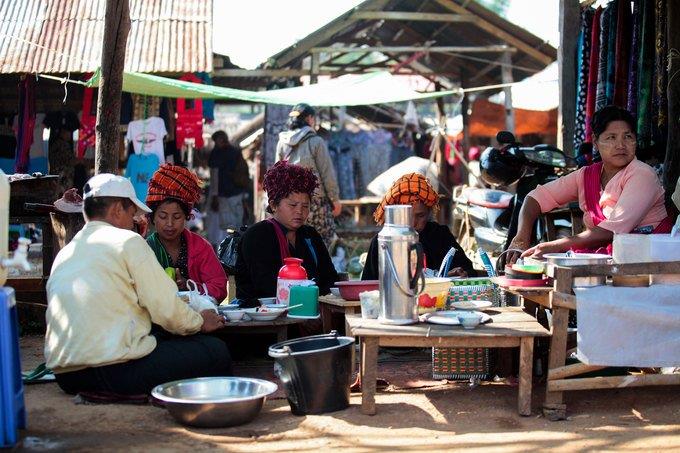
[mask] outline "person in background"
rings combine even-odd
[[[419,241],[423,248],[427,268],[438,270],[444,257],[452,246],[456,249],[450,268],[449,276],[469,277],[477,275],[472,263],[454,237],[447,226],[439,224],[431,220],[432,214],[436,214],[439,208],[439,196],[424,175],[416,173],[410,173],[398,178],[382,199],[374,214],[374,219],[378,225],[383,225],[385,207],[389,205],[397,205],[410,204],[413,208],[412,227],[418,232]],[[371,239],[361,280],[374,280],[379,278],[378,247],[378,234]]]
[[[614,233],[669,233],[672,225],[664,204],[664,191],[652,167],[636,159],[637,138],[635,133],[636,121],[628,111],[616,106],[606,106],[595,113],[592,122],[594,152],[600,155],[602,161],[587,166],[535,189],[528,194],[521,209],[517,233],[510,244],[506,262],[513,263],[521,256],[538,258],[547,253],[564,252],[568,250],[610,253]],[[577,200],[584,214],[583,219],[586,229],[579,234],[531,246],[531,236],[534,223],[540,214]]]
[[[201,188],[198,178],[189,170],[183,167],[164,163],[153,175],[150,181],[146,202],[152,211],[150,219],[156,230],[147,238],[147,242],[154,252],[161,266],[167,270],[171,269],[170,274],[174,274],[177,285],[180,290],[187,290],[187,280],[190,279],[197,283],[200,290],[205,283],[208,294],[220,302],[227,297],[227,277],[210,243],[200,236],[186,228],[187,221],[191,219],[194,204],[200,200]]]
[[[227,346],[218,338],[196,334],[211,332],[225,326],[224,318],[212,311],[195,312],[177,296],[177,286],[167,275],[142,237],[133,231],[134,217],[139,211],[149,213],[150,209],[136,197],[132,184],[124,177],[103,173],[92,177],[84,187],[84,215],[87,223],[56,256],[47,285],[48,306],[46,313],[47,326],[44,351],[47,365],[55,374],[58,385],[65,393],[96,392],[119,396],[148,394],[155,385],[175,380],[205,376],[231,375],[231,362]],[[151,336],[152,321],[173,335]]]
[[[212,135],[214,146],[210,153],[208,163],[210,170],[209,209],[206,221],[206,228],[209,242],[215,247],[226,237],[226,228],[237,228],[244,224],[244,198],[250,185],[248,166],[239,149],[230,143],[226,132],[219,130]]]
[[[319,180],[319,187],[312,197],[308,225],[312,226],[322,237],[327,247],[331,249],[333,244],[337,239],[336,228],[334,220],[341,212],[341,205],[339,199],[339,190],[336,173],[325,142],[314,130],[316,122],[316,112],[312,107],[306,104],[298,104],[289,112],[288,130],[280,133],[277,146],[276,161],[285,161],[311,169]]]
[[[237,298],[246,300],[276,296],[277,276],[286,256],[301,258],[309,279],[315,279],[320,295],[328,294],[331,287],[338,278],[327,249],[320,235],[313,227],[305,224],[309,215],[312,195],[318,184],[318,179],[310,169],[285,162],[278,162],[264,174],[264,188],[268,196],[268,211],[272,218],[254,224],[244,233],[238,246],[237,271],[235,275]]]

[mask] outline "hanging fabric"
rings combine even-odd
[[[607,7],[610,11],[609,20],[608,47],[606,73],[605,96],[606,98],[605,105],[609,105],[614,103],[615,80],[616,64],[616,50],[618,14],[618,6],[620,2],[617,0],[611,0]]]
[[[627,97],[627,110],[637,117],[637,95],[638,73],[639,52],[640,46],[639,42],[640,38],[641,16],[640,11],[640,0],[633,0],[632,26],[631,53],[629,63]]]
[[[638,66],[638,109],[637,120],[638,152],[644,153],[651,144],[651,111],[654,64],[655,60],[655,27],[654,4],[655,0],[641,0],[641,20],[640,51]]]
[[[588,89],[586,106],[585,129],[585,141],[592,141],[592,132],[591,123],[592,117],[595,111],[597,91],[598,72],[598,68],[600,49],[600,22],[603,9],[600,7],[596,9],[592,18],[591,33],[591,48],[589,65],[588,70]]]
[[[97,103],[96,99],[97,89],[91,88],[85,88],[83,92],[83,97],[82,110],[79,133],[78,133],[77,156],[79,158],[83,158],[88,147],[94,147],[96,138],[95,130],[96,122],[96,109]],[[86,79],[88,79],[93,75],[90,73],[85,75]]]
[[[19,106],[17,136],[17,144],[15,158],[15,173],[27,173],[30,160],[30,149],[33,142],[33,137],[35,121],[35,79],[30,76],[24,76],[19,84]]]
[[[177,149],[181,149],[184,144],[186,139],[194,139],[194,147],[199,148],[203,147],[203,116],[202,103],[201,99],[192,99],[178,98],[176,112],[177,112],[176,129],[176,143]],[[193,74],[186,74],[179,79],[182,80],[201,84],[201,80]]]
[[[578,70],[577,79],[576,114],[574,145],[574,149],[578,150],[581,145],[586,139],[586,109],[588,90],[590,57],[591,47],[591,35],[592,21],[594,14],[594,10],[588,7],[581,10],[581,24],[578,39],[578,45],[577,64]]]
[[[599,110],[607,105],[606,98],[606,89],[607,69],[609,46],[608,48],[609,30],[611,12],[611,8],[606,7],[600,17],[600,34],[599,38],[600,44],[600,50],[598,64],[598,76],[595,111]]]
[[[655,72],[654,89],[652,109],[652,140],[655,145],[656,156],[659,160],[663,160],[667,133],[667,115],[668,105],[666,96],[668,83],[667,60],[667,40],[666,29],[667,13],[665,0],[656,0],[655,11]]]
[[[613,98],[613,103],[620,107],[625,108],[627,103],[628,70],[631,48],[632,22],[630,4],[630,0],[620,0],[618,4],[616,16],[615,59],[614,75]]]
[[[160,105],[161,97],[150,96],[139,94],[132,94],[133,108],[133,119],[136,120],[145,119],[159,116],[160,112]]]
[[[203,117],[206,121],[206,123],[211,124],[214,120],[214,107],[215,103],[214,99],[203,99],[202,102],[203,113]],[[196,76],[200,78],[203,84],[212,85],[212,79],[209,73],[205,72],[197,72]]]
[[[677,183],[680,172],[680,33],[677,33],[677,25],[680,21],[680,2],[671,1],[667,3],[666,15],[667,14],[666,30],[668,54],[668,85],[667,94],[668,116],[666,150],[664,165],[663,183],[666,195],[666,200],[669,201]]]

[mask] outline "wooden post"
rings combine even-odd
[[[505,100],[504,104],[505,106],[505,115],[506,129],[514,134],[515,130],[515,118],[512,97],[512,86],[508,86],[504,88]],[[513,83],[512,66],[511,68],[512,60],[510,52],[505,52],[501,58],[503,65],[501,66],[502,78],[502,84]]]
[[[128,0],[106,0],[104,35],[102,46],[101,69],[97,110],[95,161],[95,174],[107,172],[117,174],[118,170],[120,133],[119,129],[122,87],[126,45],[130,26],[130,20]]]
[[[573,141],[575,126],[576,72],[576,56],[579,24],[580,24],[579,0],[560,0],[559,26],[560,34],[560,44],[558,49],[559,93],[558,127],[557,146],[570,156],[574,155]]]
[[[432,152],[436,152],[438,161],[439,181],[442,186],[439,192],[446,194],[450,193],[451,187],[451,183],[449,179],[448,164],[445,154],[446,140],[438,133],[435,139],[435,147]],[[436,103],[437,122],[441,129],[445,131],[446,123],[447,120],[444,103],[442,97],[437,97]],[[450,217],[450,207],[448,203],[440,210],[438,222],[448,225]],[[440,83],[435,82],[436,91],[441,91],[442,87]]]
[[[470,109],[470,99],[468,93],[463,93],[463,97],[461,101],[461,113],[463,128],[462,135],[462,152],[466,159],[469,155],[470,143],[470,130],[468,110]],[[461,174],[462,184],[468,185],[469,181],[469,173],[464,166]],[[467,81],[465,77],[466,75],[465,71],[461,70],[460,79],[461,87],[465,88]]]
[[[319,64],[320,54],[315,52],[312,52],[310,56],[311,58],[310,80],[310,84],[317,83],[317,81],[319,70]]]

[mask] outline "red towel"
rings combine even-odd
[[[600,17],[602,13],[602,7],[596,9],[596,11],[593,17],[592,31],[591,36],[591,47],[588,82],[588,88],[586,106],[586,117],[585,142],[591,142],[592,136],[591,120],[595,110],[597,86],[599,54],[600,46],[599,38],[600,32]]]

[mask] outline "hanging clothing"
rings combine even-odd
[[[163,121],[160,117],[152,117],[145,120],[136,120],[129,123],[126,136],[127,140],[133,143],[135,154],[151,153],[157,156],[159,163],[165,163],[163,138],[168,134]]]
[[[638,67],[640,43],[639,44],[640,36],[641,19],[640,8],[640,0],[632,0],[633,4],[632,21],[631,54],[628,67],[627,110],[637,117],[637,99]]]
[[[202,102],[203,113],[203,117],[206,121],[206,123],[210,124],[215,120],[214,113],[214,109],[215,103],[214,99],[203,99]],[[205,72],[197,72],[196,76],[201,79],[202,83],[208,85],[212,85],[212,79],[209,73]]]
[[[637,122],[638,152],[644,152],[651,145],[652,101],[652,95],[653,79],[655,56],[655,33],[654,0],[641,0],[641,22],[640,53],[638,65],[638,107]]]
[[[632,22],[630,4],[630,0],[619,0],[616,17],[616,33],[615,48],[616,54],[615,58],[613,103],[618,106],[623,107],[627,105],[628,70],[631,49]]]
[[[201,99],[190,99],[178,98],[176,102],[176,143],[177,149],[182,149],[186,139],[194,139],[194,148],[202,148],[204,144],[203,137],[203,108]],[[182,80],[201,84],[201,80],[193,74],[186,74],[179,79]]]
[[[15,158],[15,173],[27,173],[30,160],[30,149],[33,142],[34,135],[35,115],[35,79],[30,76],[24,76],[19,85],[19,107],[17,137],[17,146]]]
[[[130,180],[135,190],[137,198],[141,200],[145,200],[147,196],[149,182],[154,174],[160,166],[158,158],[156,154],[131,154],[128,158],[127,164],[124,176]]]
[[[608,51],[607,57],[606,78],[605,92],[606,98],[606,105],[611,105],[614,101],[615,84],[616,62],[616,44],[618,32],[617,30],[618,10],[619,0],[611,0],[607,7],[607,8],[611,10],[609,17]]]
[[[152,117],[157,117],[160,113],[160,104],[161,98],[157,97],[138,94],[132,94],[133,112],[133,120],[143,120]]]
[[[577,92],[575,118],[574,149],[578,149],[584,141],[589,140],[586,136],[586,109],[588,90],[591,43],[591,35],[592,21],[594,14],[594,10],[590,8],[586,8],[581,11],[581,23],[578,41],[577,65],[578,69],[577,80]]]
[[[667,13],[665,0],[656,0],[655,15],[656,28],[655,51],[655,74],[653,91],[652,120],[652,140],[655,145],[655,149],[657,153],[656,157],[662,161],[665,153],[667,134],[667,126],[668,120],[667,116],[668,106],[667,90],[668,84],[667,59],[667,38],[666,29]]]
[[[598,65],[598,73],[595,112],[607,105],[606,90],[608,57],[609,49],[609,32],[611,12],[611,8],[608,6],[603,11],[600,17],[600,36],[599,34],[600,49]]]
[[[680,34],[676,33],[675,24],[680,23],[680,2],[670,2],[667,6],[667,46],[669,50],[668,55],[668,88],[667,92],[668,106],[668,125],[667,130],[666,153],[664,163],[664,186],[668,198],[675,192],[673,196],[676,201],[676,205],[680,206],[678,199],[680,195],[680,191],[676,190],[676,185],[680,172],[678,161],[680,154]]]
[[[596,9],[592,18],[591,35],[591,50],[588,71],[588,90],[586,106],[585,129],[585,140],[589,143],[592,139],[592,130],[591,123],[592,117],[596,110],[597,84],[598,80],[600,45],[600,26],[602,11],[602,7]]]
[[[77,153],[77,158],[84,158],[87,147],[94,147],[96,138],[95,130],[96,124],[97,94],[97,89],[91,88],[84,88],[83,93],[82,111],[78,136]],[[89,79],[91,75],[85,75]]]

